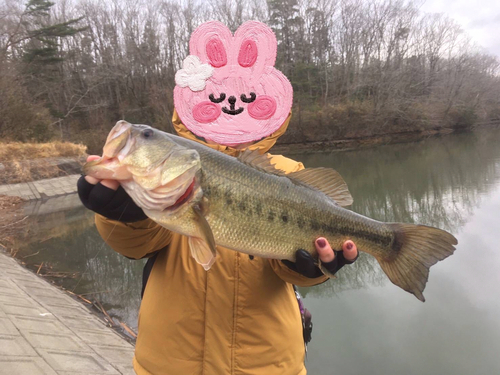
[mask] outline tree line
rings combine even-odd
[[[499,59],[487,53],[474,43],[453,20],[442,14],[424,14],[415,1],[403,0],[215,0],[208,2],[189,0],[61,0],[56,3],[46,0],[2,0],[0,7],[0,136],[16,140],[44,140],[55,138],[84,142],[95,152],[113,123],[122,118],[135,123],[146,123],[170,131],[173,108],[174,76],[188,52],[189,37],[197,26],[208,20],[219,20],[234,31],[246,20],[255,19],[266,23],[275,31],[278,41],[277,67],[289,78],[294,88],[294,104],[291,128],[283,140],[289,142],[318,141],[418,130],[422,131],[448,127],[468,127],[478,122],[500,118],[500,96]]]

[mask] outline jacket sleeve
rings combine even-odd
[[[308,287],[320,284],[328,280],[330,278],[325,275],[315,278],[309,278],[288,268],[284,263],[279,260],[275,259],[269,259],[270,264],[274,271],[280,278],[286,282],[296,285],[300,287]]]
[[[148,254],[153,253],[166,247],[170,242],[172,238],[172,232],[156,223],[150,219],[146,219],[135,223],[124,223],[108,219],[96,213],[95,220],[97,229],[104,241],[115,251],[127,257],[134,259],[140,259],[148,256]]]

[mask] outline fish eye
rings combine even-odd
[[[153,129],[146,129],[142,131],[141,134],[143,138],[148,139],[152,137],[154,133]]]

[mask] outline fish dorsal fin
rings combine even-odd
[[[284,171],[275,167],[271,162],[271,158],[269,154],[260,154],[258,150],[245,150],[237,157],[240,161],[252,167],[265,172],[280,176],[285,176],[290,179],[293,183],[311,188],[320,191],[336,202],[339,206],[347,206],[352,204],[353,200],[346,183],[338,172],[329,168],[308,168],[288,174]]]
[[[212,231],[201,210],[199,207],[195,206],[193,210],[197,219],[196,222],[198,229],[198,236],[189,237],[189,244],[192,255],[197,262],[202,265],[205,270],[209,270],[216,260],[216,253],[217,255],[215,240]]]
[[[238,160],[256,169],[269,173],[281,176],[284,176],[286,173],[282,170],[276,168],[274,164],[271,163],[271,157],[269,153],[262,154],[257,150],[249,150],[247,149],[240,153],[238,157]]]
[[[320,191],[336,202],[339,206],[347,206],[353,204],[353,199],[348,189],[347,185],[339,173],[332,169],[319,167],[321,168],[308,168],[295,172],[291,173],[286,176],[292,180],[300,183]]]

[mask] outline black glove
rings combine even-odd
[[[296,261],[292,262],[287,260],[281,260],[285,265],[294,271],[299,273],[308,278],[315,278],[323,276],[323,272],[316,266],[313,258],[306,250],[299,249],[296,253]],[[333,275],[341,269],[344,265],[348,264],[352,264],[357,258],[357,256],[354,260],[350,261],[344,258],[343,251],[333,250],[335,254],[335,258],[330,262],[321,264]]]
[[[125,191],[121,185],[116,191],[105,186],[100,183],[95,185],[88,183],[82,175],[77,183],[78,194],[80,199],[85,207],[107,218],[124,222],[135,222],[143,220],[147,218],[142,209],[135,204],[130,196]]]

